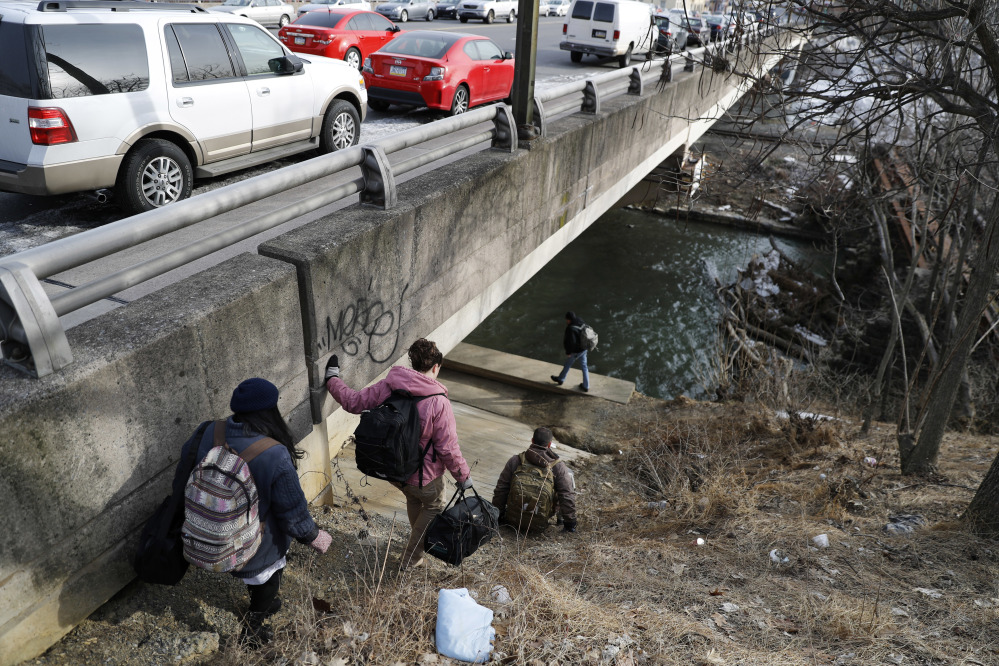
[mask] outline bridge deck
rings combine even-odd
[[[460,343],[446,355],[443,366],[458,371],[519,386],[565,394],[580,394],[578,387],[582,377],[578,364],[571,370],[564,385],[560,387],[551,382],[550,377],[561,372],[562,366],[488,349],[465,343]],[[627,405],[635,388],[634,382],[590,373],[590,390],[588,395]]]

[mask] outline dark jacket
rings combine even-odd
[[[258,513],[266,521],[262,528],[261,543],[256,553],[235,576],[249,579],[269,567],[286,554],[293,538],[305,544],[311,543],[318,535],[319,529],[309,513],[308,505],[290,454],[285,446],[278,444],[265,451],[249,463],[250,471],[258,491]],[[226,441],[236,452],[241,452],[263,436],[258,434],[244,435],[244,424],[234,422],[230,416],[226,423]],[[197,436],[196,431],[183,447],[173,483],[173,494],[182,498],[188,478],[184,473],[184,462]],[[203,459],[213,446],[215,424],[209,424],[198,444],[196,463]]]
[[[570,320],[571,324],[567,325],[564,333],[563,346],[567,355],[582,352],[585,348],[581,328],[585,322],[577,316],[574,315]]]
[[[575,496],[572,473],[563,462],[559,461],[558,455],[549,448],[537,446],[533,443],[525,453],[525,458],[528,463],[541,467],[551,467],[558,506],[563,519],[570,522],[576,522]],[[493,505],[499,508],[501,512],[505,511],[513,474],[520,465],[519,454],[510,458],[502,471],[496,484],[492,501]]]

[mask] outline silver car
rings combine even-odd
[[[227,13],[249,18],[262,25],[268,26],[275,25],[284,28],[296,15],[295,9],[290,5],[278,0],[226,0],[222,5],[212,8],[211,11]]]
[[[424,19],[431,22],[436,16],[436,3],[428,0],[394,0],[389,2],[381,3],[375,8],[376,12],[390,19],[403,23],[411,19]]]
[[[345,6],[356,9],[369,9],[369,4],[367,0],[311,0],[308,4],[304,4],[299,6],[297,11],[299,16],[309,11],[320,9],[326,10],[334,6]]]

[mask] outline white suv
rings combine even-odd
[[[293,55],[264,28],[249,19],[206,12],[199,7],[124,0],[47,0],[40,3],[16,0],[0,2],[0,190],[41,195],[115,188],[116,199],[128,212],[141,212],[189,197],[194,177],[212,177],[316,148],[328,152],[356,145],[367,108],[367,94],[358,71],[338,60]]]

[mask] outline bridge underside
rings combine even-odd
[[[322,371],[329,353],[341,355],[346,382],[356,387],[378,379],[418,336],[435,339],[445,352],[454,347],[494,309],[661,163],[697,139],[748,87],[743,78],[708,69],[679,75],[661,90],[606,100],[596,115],[575,114],[549,123],[546,136],[511,154],[485,151],[400,185],[397,209],[355,207],[308,224],[260,246],[258,254],[244,254],[68,331],[76,361],[60,373],[37,379],[0,369],[0,456],[1,529],[7,536],[0,558],[0,664],[11,664],[38,655],[133,578],[128,559],[141,525],[167,492],[181,445],[199,421],[225,417],[232,388],[247,376],[267,377],[281,388],[280,406],[309,455],[300,471],[307,496],[320,499],[330,477],[331,446],[339,447],[351,429],[350,418],[334,408],[322,387]],[[764,72],[779,56],[742,59],[740,71]]]

